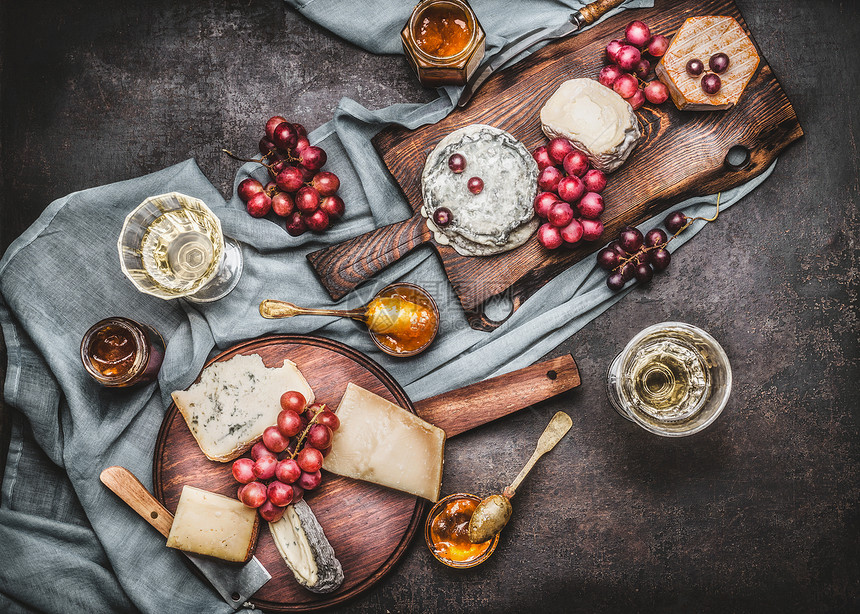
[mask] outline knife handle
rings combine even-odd
[[[118,466],[112,466],[103,470],[100,475],[100,480],[105,485],[151,525],[166,537],[168,536],[173,522],[173,515],[163,506],[159,502],[128,469]]]
[[[579,11],[584,20],[585,24],[592,24],[610,10],[620,5],[625,0],[597,0],[580,9]]]
[[[580,385],[580,378],[576,364],[571,354],[562,356],[414,403],[417,416],[444,430],[449,438],[557,395]]]

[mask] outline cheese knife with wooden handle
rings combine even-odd
[[[183,551],[221,596],[234,610],[239,608],[272,577],[256,557],[252,557],[248,562],[243,565],[221,561]],[[103,470],[100,475],[100,480],[136,512],[163,535],[168,538],[174,517],[143,485],[128,469],[118,466],[112,466]]]
[[[552,29],[541,28],[527,33],[521,37],[512,41],[505,47],[482,69],[472,77],[461,93],[457,106],[462,107],[466,105],[476,91],[494,72],[502,67],[509,61],[538,43],[564,37],[577,31],[584,27],[593,23],[610,10],[620,5],[625,0],[597,0],[570,14],[569,19],[559,27]]]

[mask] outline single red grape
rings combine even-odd
[[[617,252],[612,248],[607,246],[600,250],[597,255],[597,263],[600,268],[611,272],[620,262],[620,258]]]
[[[264,192],[264,188],[261,182],[253,178],[250,177],[243,180],[238,184],[236,192],[242,201],[246,203],[256,194]]]
[[[273,116],[266,122],[265,129],[266,138],[270,141],[274,141],[274,132],[275,128],[283,122],[287,121],[284,117],[280,116]]]
[[[296,435],[302,430],[301,419],[298,413],[291,409],[284,409],[279,414],[277,420],[277,427],[284,436],[288,437],[292,437]]]
[[[665,226],[669,232],[676,233],[688,223],[688,217],[681,212],[675,212],[666,217],[664,221]]]
[[[270,196],[264,192],[259,192],[251,197],[247,202],[246,207],[249,214],[254,217],[263,217],[271,211],[272,204],[272,200]]]
[[[293,126],[289,122],[283,121],[273,129],[271,140],[277,147],[283,150],[287,150],[295,146],[297,142],[298,136]]]
[[[314,176],[311,183],[314,188],[323,196],[330,196],[335,194],[338,190],[340,186],[339,178],[333,173],[328,171],[321,171]]]
[[[449,225],[451,221],[451,211],[444,207],[440,207],[434,212],[433,216],[433,220],[436,225],[440,227],[445,227]]]
[[[451,171],[457,174],[461,173],[465,170],[466,166],[466,159],[462,154],[458,153],[454,153],[449,157],[448,162],[449,167]]]
[[[617,79],[624,72],[615,64],[610,64],[603,67],[598,76],[598,81],[603,85],[607,87],[611,87]]]
[[[279,191],[272,198],[272,209],[275,213],[277,215],[281,217],[287,217],[292,213],[295,207],[293,199],[288,193]]]
[[[339,418],[335,412],[329,410],[325,410],[317,416],[317,423],[328,427],[331,431],[335,431],[339,428],[340,424]]]
[[[652,228],[645,236],[645,246],[651,247],[665,243],[668,239],[666,233],[662,229],[656,228]]]
[[[635,278],[641,283],[646,283],[650,282],[653,277],[653,270],[649,264],[639,264],[635,269],[634,274]]]
[[[317,209],[316,211],[305,217],[305,222],[309,230],[316,232],[324,232],[330,225],[331,221],[327,213],[321,209]]]
[[[647,50],[649,54],[656,58],[663,57],[669,46],[669,42],[668,38],[662,35],[655,35],[648,45]]]
[[[671,254],[665,249],[660,248],[652,251],[651,256],[651,264],[656,271],[661,271],[667,268],[671,261]]]
[[[639,49],[631,45],[622,45],[617,54],[617,65],[623,70],[631,72],[635,70],[636,66],[641,59],[641,53]]]
[[[326,213],[331,218],[338,218],[343,216],[345,212],[345,202],[337,195],[325,196],[320,203],[320,209]]]
[[[704,70],[704,65],[702,61],[696,58],[694,58],[689,60],[686,64],[686,72],[691,76],[697,76],[701,74]]]
[[[716,74],[710,73],[701,78],[701,87],[704,92],[710,95],[716,94],[721,88],[721,78]]]
[[[471,193],[476,195],[481,193],[484,187],[484,183],[482,179],[478,177],[473,177],[468,180],[467,185],[468,188]]]
[[[620,290],[626,282],[620,272],[615,272],[608,276],[606,283],[609,288],[614,291]]]
[[[301,171],[297,168],[293,166],[288,166],[276,175],[276,183],[279,188],[289,193],[295,193],[303,186],[303,179]]]
[[[298,210],[303,213],[310,214],[317,210],[321,201],[319,192],[314,188],[310,186],[304,186],[297,191],[295,198],[295,204]]]
[[[721,74],[725,72],[729,65],[729,56],[722,52],[718,52],[709,58],[709,67],[714,73]]]
[[[619,243],[627,252],[632,254],[642,247],[644,240],[642,233],[638,229],[631,227],[627,227],[621,234],[619,237]]]
[[[638,20],[636,20],[629,23],[625,30],[625,39],[633,45],[640,48],[646,46],[650,42],[651,38],[650,30],[646,24]]]
[[[287,217],[286,230],[292,236],[299,236],[307,231],[307,226],[299,211],[294,211]]]

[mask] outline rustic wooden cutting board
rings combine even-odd
[[[385,370],[363,354],[340,343],[317,337],[294,335],[264,337],[237,345],[214,358],[209,364],[241,354],[259,354],[268,367],[282,366],[285,357],[295,362],[315,392],[316,399],[336,408],[349,382],[353,382],[413,412],[443,429],[450,437],[576,387],[580,382],[576,366],[571,356],[567,355],[413,404],[403,390]],[[261,530],[255,554],[273,578],[252,597],[253,603],[264,610],[282,612],[307,612],[339,604],[371,587],[393,567],[421,527],[430,503],[414,496],[364,482],[337,476],[324,471],[323,483],[306,497],[343,567],[346,580],[336,592],[319,596],[300,587],[278,553],[267,527]],[[177,408],[172,403],[165,416],[156,443],[153,465],[154,494],[169,511],[175,513],[182,488],[185,484],[235,497],[238,486],[231,474],[231,463],[210,462],[202,453]]]
[[[637,112],[644,139],[623,166],[609,177],[605,191],[604,234],[600,241],[548,252],[534,238],[509,253],[486,257],[462,257],[449,247],[436,244],[421,215],[420,177],[427,156],[441,139],[454,130],[473,123],[488,124],[506,130],[531,150],[546,142],[538,121],[540,108],[563,80],[581,77],[596,78],[605,61],[604,47],[611,39],[623,37],[623,29],[631,19],[644,20],[655,33],[672,36],[687,18],[702,15],[727,15],[736,18],[752,38],[736,5],[730,0],[657,0],[653,8],[626,11],[585,32],[551,43],[515,65],[490,77],[468,104],[437,123],[412,130],[394,127],[383,130],[372,141],[413,209],[414,217],[308,255],[309,260],[332,297],[337,299],[423,242],[432,245],[439,253],[447,275],[474,329],[491,330],[500,324],[484,317],[481,306],[489,298],[499,294],[509,296],[515,308],[559,273],[617,237],[624,225],[638,224],[688,197],[712,194],[738,186],[763,172],[788,145],[804,134],[793,109],[764,57],[737,106],[727,111],[704,112],[678,111],[670,101],[658,106],[647,104]],[[749,150],[749,162],[735,167],[726,161],[727,152],[736,145]]]

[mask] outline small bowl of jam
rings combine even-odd
[[[478,496],[466,493],[456,493],[447,496],[436,503],[428,515],[425,525],[425,539],[431,553],[438,561],[452,568],[471,568],[484,562],[492,555],[500,539],[500,532],[490,540],[475,545],[468,538],[468,528],[471,517],[481,500]]]
[[[83,337],[80,350],[82,363],[87,372],[99,383],[107,387],[127,387],[154,381],[160,368],[165,350],[165,344],[160,334],[150,327],[127,318],[113,317],[102,320],[91,327]]]
[[[415,6],[409,20],[401,33],[402,44],[408,60],[424,86],[433,87],[444,85],[464,85],[475,71],[483,58],[485,51],[485,35],[473,10],[465,0],[424,0]]]
[[[439,329],[439,309],[433,297],[421,287],[410,283],[395,283],[382,289],[369,304],[366,313],[367,324],[374,343],[384,352],[392,356],[403,357],[413,356],[425,350],[434,341]]]

